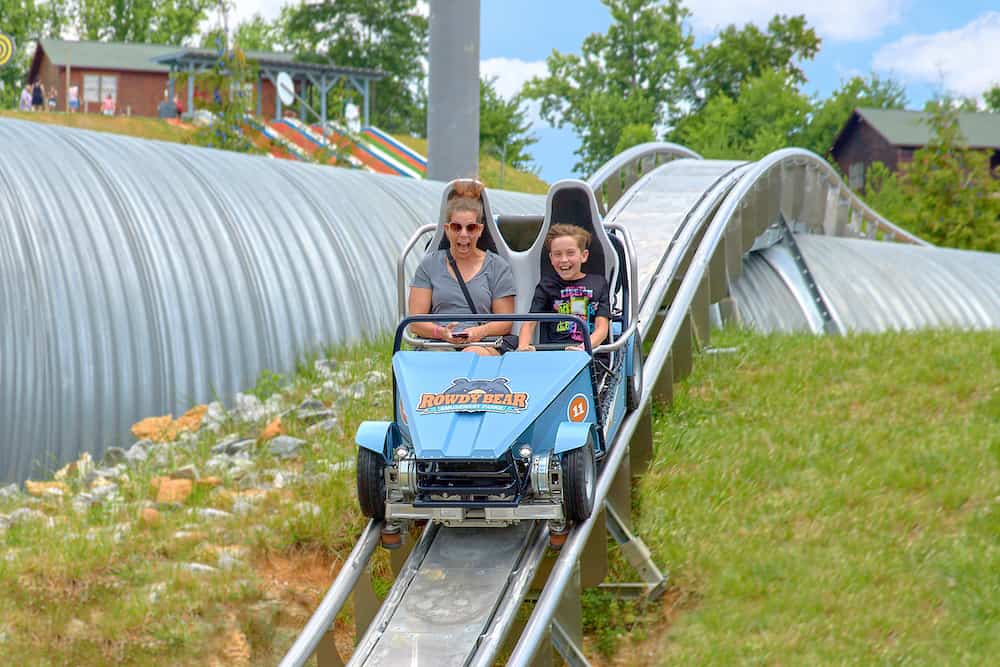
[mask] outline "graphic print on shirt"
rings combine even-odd
[[[587,323],[589,330],[593,327],[597,305],[593,300],[593,290],[583,285],[573,285],[565,287],[560,290],[559,298],[554,301],[553,308],[556,312],[562,314],[577,315]],[[570,339],[578,343],[583,343],[583,333],[575,322],[559,322],[555,324],[554,331],[560,334],[569,334]]]

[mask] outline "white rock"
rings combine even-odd
[[[147,597],[149,603],[154,604],[167,592],[167,584],[164,582],[158,582],[149,586]]]
[[[202,574],[217,573],[217,568],[207,565],[194,562],[189,562],[187,563],[182,563],[178,564],[179,568],[193,573]]]
[[[306,501],[295,504],[294,509],[300,514],[304,514],[314,516],[319,516],[322,512],[321,508],[313,503]]]
[[[197,508],[195,511],[197,515],[202,519],[209,520],[215,520],[231,518],[233,515],[225,511],[213,508]]]

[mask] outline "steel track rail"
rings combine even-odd
[[[834,187],[841,204],[847,199],[849,223],[827,230],[835,235],[878,238],[922,245],[927,243],[882,218],[848,190],[834,170],[818,156],[800,149],[785,149],[754,163],[738,166],[721,175],[692,206],[657,269],[648,290],[642,296],[638,319],[641,334],[648,334],[674,282],[680,278],[679,287],[659,329],[643,367],[643,392],[638,409],[625,419],[611,447],[597,482],[595,505],[604,506],[613,481],[654,392],[655,384],[670,360],[670,354],[715,254],[719,252],[729,223],[738,218],[740,209],[761,190],[774,187],[772,175],[790,168],[806,168],[813,179],[822,182],[826,199]],[[555,612],[600,513],[595,513],[590,519],[572,530],[507,664],[529,665],[553,625]],[[601,189],[608,212],[606,222],[613,223],[654,174],[641,169],[662,159],[697,158],[696,154],[674,145],[648,145],[634,148],[605,165],[590,181],[595,190]],[[545,552],[544,531],[535,530],[517,567],[511,572],[504,594],[466,663],[480,666],[494,663]],[[357,578],[341,584],[341,572],[323,603],[304,631],[281,666],[303,665],[336,615]],[[403,597],[390,595],[380,612],[382,628]],[[369,646],[379,623],[373,623],[359,647]],[[617,193],[607,187],[609,182],[625,186]],[[434,536],[430,536],[418,557],[423,558]],[[408,560],[403,572],[420,566]],[[361,541],[352,554],[364,552]],[[678,274],[688,262],[682,279]]]
[[[644,364],[643,375],[643,392],[638,408],[624,420],[598,481],[595,501],[602,504],[607,497],[616,471],[624,458],[627,444],[638,428],[644,411],[653,394],[655,383],[668,362],[671,349],[694,303],[696,294],[707,275],[713,257],[720,249],[728,226],[738,218],[740,209],[757,188],[767,183],[768,176],[775,170],[805,166],[816,170],[836,184],[843,185],[838,176],[827,163],[808,151],[800,149],[785,149],[771,154],[757,163],[732,171],[714,184],[711,190],[717,197],[703,196],[681,231],[682,238],[673,245],[645,299],[639,317],[647,326],[665,297],[678,269],[696,239],[697,246]],[[533,611],[507,664],[517,666],[530,664],[550,629],[559,603],[597,518],[593,517],[574,528],[557,560]],[[864,235],[875,239],[880,232],[883,238],[927,246],[924,241],[887,221],[851,194],[852,202],[876,231]],[[718,210],[712,215],[712,204],[722,192],[726,195]]]

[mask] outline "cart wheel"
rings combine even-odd
[[[596,487],[596,467],[592,445],[589,442],[582,447],[563,453],[561,462],[563,482],[563,503],[567,519],[579,522],[585,521],[591,515],[593,507]]]
[[[628,382],[626,388],[626,407],[629,412],[636,410],[638,408],[643,389],[642,370],[643,363],[642,342],[640,337],[636,333],[632,348],[632,375],[628,378]]]
[[[366,516],[378,520],[384,518],[386,509],[386,493],[384,471],[385,464],[383,456],[362,447],[358,451],[356,468],[357,480],[357,492],[361,511]]]

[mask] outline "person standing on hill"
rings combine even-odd
[[[45,90],[43,85],[37,80],[32,84],[31,101],[32,109],[36,111],[44,111],[45,95]]]
[[[25,112],[31,111],[32,95],[29,86],[25,85],[22,91],[19,103],[19,110]]]

